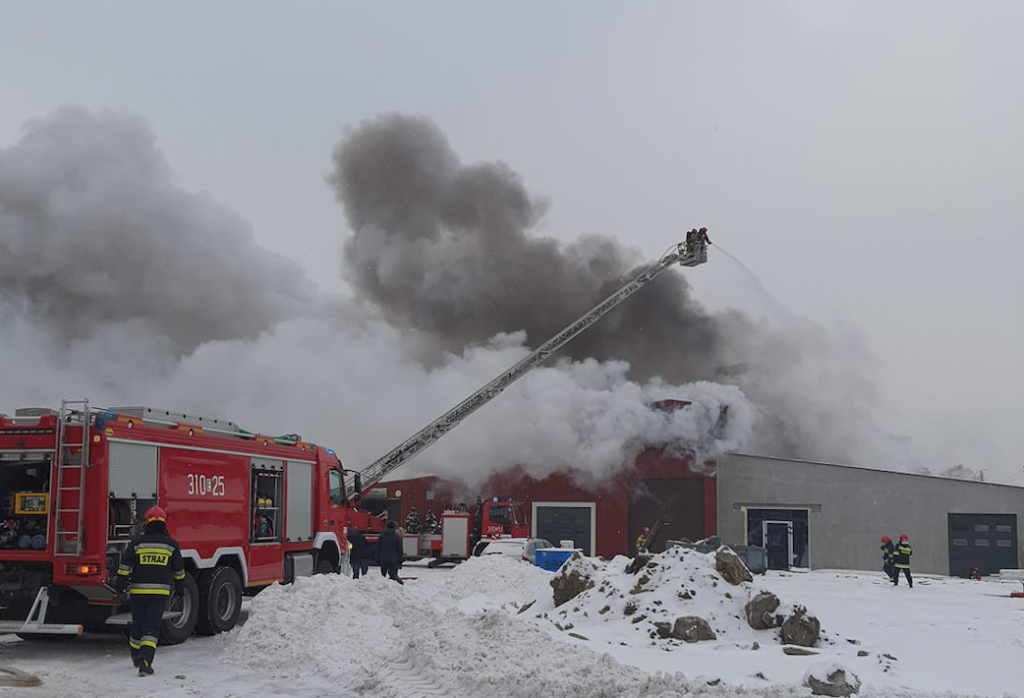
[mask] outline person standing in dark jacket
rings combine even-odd
[[[913,584],[910,567],[910,558],[912,554],[912,549],[906,534],[899,535],[899,544],[895,547],[894,556],[894,565],[893,584],[898,586],[899,576],[901,571],[905,574],[909,587],[912,588]]]
[[[881,548],[883,556],[883,568],[891,583],[895,575],[893,563],[894,553],[894,545],[891,540],[886,534],[881,537]]]
[[[350,547],[349,555],[353,573],[353,578],[358,579],[362,573],[364,575],[368,572],[369,562],[369,546],[363,533],[356,529],[349,527],[347,536]]]
[[[132,619],[129,643],[131,658],[140,676],[151,675],[164,610],[174,587],[181,585],[185,578],[183,559],[177,541],[167,533],[166,514],[162,508],[155,506],[146,511],[143,534],[134,538],[124,550],[113,585],[119,593],[129,592]]]
[[[402,540],[397,535],[394,521],[389,521],[378,540],[378,559],[382,576],[387,576],[401,584],[405,584],[398,575],[398,571],[404,559]]]

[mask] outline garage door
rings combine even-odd
[[[590,503],[583,503],[576,505],[553,503],[548,504],[536,502],[534,517],[536,536],[547,540],[557,547],[562,540],[573,540],[574,547],[582,549],[583,554],[588,556],[592,555],[591,545],[594,522],[594,505]]]
[[[1001,569],[1018,569],[1017,540],[1017,523],[1015,514],[948,514],[950,576],[969,577],[971,569],[977,566],[982,575],[996,574]]]

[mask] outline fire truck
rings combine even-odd
[[[298,435],[272,436],[247,432],[233,422],[145,407],[96,408],[86,400],[64,400],[59,409],[21,407],[12,416],[0,415],[0,633],[16,633],[27,639],[44,639],[127,626],[131,619],[124,601],[106,582],[131,538],[138,533],[141,513],[156,503],[168,512],[170,527],[181,548],[187,571],[182,591],[170,598],[161,629],[162,644],[178,644],[194,633],[208,635],[230,630],[237,622],[243,597],[276,582],[287,583],[306,575],[341,572],[348,568],[346,533],[351,527],[376,537],[385,522],[362,503],[364,494],[642,287],[674,264],[691,267],[706,262],[708,239],[692,230],[686,239],[612,295],[472,395],[362,470],[346,470],[334,449],[304,441]],[[502,531],[515,535],[529,530],[515,502],[487,502],[482,511],[520,527]]]

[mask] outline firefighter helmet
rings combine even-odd
[[[650,528],[646,526],[642,528],[642,532],[645,534],[646,534],[650,532]]]
[[[900,534],[899,538],[900,542],[904,542],[909,540],[907,534]]]
[[[890,538],[886,535],[883,535],[881,538],[881,542],[883,543],[887,543],[890,542]]]
[[[166,519],[166,513],[160,506],[153,506],[146,511],[144,518],[145,523],[148,524],[154,521],[159,521],[164,522]]]

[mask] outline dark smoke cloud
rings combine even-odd
[[[0,152],[0,302],[23,304],[25,312],[68,342],[94,334],[105,325],[124,323],[138,336],[159,333],[179,356],[189,352],[204,341],[254,336],[280,319],[307,309],[316,292],[299,266],[256,245],[248,224],[238,215],[208,197],[178,188],[149,128],[140,117],[113,111],[92,112],[80,107],[68,107],[26,124],[20,141]]]
[[[485,341],[497,332],[526,330],[529,345],[536,346],[611,293],[653,259],[637,267],[638,257],[613,239],[589,235],[567,245],[529,233],[545,213],[547,201],[529,193],[519,175],[503,163],[462,164],[439,127],[425,117],[387,113],[364,121],[349,131],[333,153],[334,168],[328,179],[347,215],[352,234],[343,244],[346,275],[362,300],[378,309],[392,324],[430,337],[444,350],[460,352],[466,345]],[[892,438],[874,421],[875,390],[868,376],[874,359],[857,338],[839,337],[789,314],[771,326],[732,312],[709,313],[692,298],[688,283],[679,271],[668,271],[561,350],[565,357],[628,360],[633,381],[657,377],[675,383],[705,380],[738,385],[763,414],[753,448],[759,453],[845,462],[877,462],[892,452]]]
[[[527,234],[545,214],[547,201],[528,192],[519,175],[502,162],[462,165],[441,130],[427,118],[389,113],[367,121],[350,131],[334,153],[334,169],[328,179],[344,209],[354,235],[343,245],[347,276],[354,288],[398,326],[432,334],[444,349],[455,351],[503,331],[526,330],[529,343],[537,345],[616,290],[638,270],[636,256],[611,239],[591,235],[563,248],[556,240]],[[693,300],[684,276],[666,273],[567,346],[563,354],[577,358],[629,359],[635,378],[715,380],[723,352],[719,323]]]

